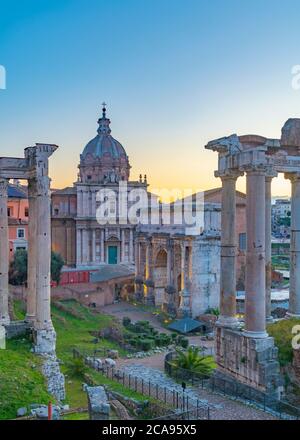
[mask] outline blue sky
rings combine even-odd
[[[7,73],[7,90],[0,90],[0,131],[1,155],[22,155],[23,148],[36,142],[56,142],[60,147],[51,160],[51,172],[54,186],[61,187],[72,183],[76,177],[79,155],[85,145],[95,134],[102,101],[108,102],[108,114],[112,121],[112,133],[125,147],[132,165],[132,177],[136,178],[140,172],[147,173],[151,187],[173,187],[203,189],[220,185],[213,175],[216,164],[216,155],[202,147],[208,140],[236,132],[240,134],[253,133],[278,138],[284,121],[290,117],[300,117],[300,92],[291,87],[291,67],[300,63],[300,2],[295,0],[209,0],[38,0],[0,1],[0,65],[4,65]],[[289,184],[281,179],[274,183],[274,194],[286,194],[289,189]]]

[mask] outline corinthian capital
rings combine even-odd
[[[295,181],[300,180],[300,172],[292,172],[290,173],[285,173],[284,175],[285,179],[290,180],[291,182]]]
[[[239,177],[243,176],[244,173],[238,169],[226,169],[224,170],[215,172],[215,177],[217,177],[221,178],[221,180],[231,179],[235,180]]]

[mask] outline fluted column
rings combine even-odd
[[[236,181],[238,176],[241,175],[234,172],[229,172],[224,175],[220,175],[222,182],[222,201],[221,224],[221,264],[220,287],[220,315],[218,321],[218,325],[229,327],[237,326],[238,322],[236,316]]]
[[[291,179],[291,230],[290,253],[290,281],[289,304],[289,315],[291,316],[300,317],[300,173],[286,174],[286,178]]]
[[[8,227],[7,204],[7,196],[8,180],[0,178],[0,183],[0,326],[3,324],[9,324],[10,320],[9,316],[8,303],[8,297],[9,293],[8,286],[8,279],[9,257],[9,244]]]
[[[247,204],[246,208],[247,220],[247,240],[246,263],[246,287],[245,310],[245,328],[244,335],[249,337],[260,338],[267,337],[266,328],[266,312],[265,289],[266,276],[265,273],[265,204],[266,200],[265,193],[265,167],[253,166],[247,168],[246,182],[247,194]]]
[[[271,256],[272,258],[271,239],[271,185],[273,177],[276,177],[277,173],[271,171],[266,174],[265,180],[265,254],[266,258],[265,262],[266,272],[266,320],[270,323],[273,319],[271,313],[271,297],[272,275],[272,263]]]
[[[28,179],[28,192],[29,208],[28,231],[28,271],[27,308],[26,321],[30,323],[33,327],[35,322],[36,316],[36,299],[37,295],[36,284],[36,272],[37,250],[37,242],[36,238],[37,234],[37,196],[38,192],[37,187],[37,183],[36,179]]]

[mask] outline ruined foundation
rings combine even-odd
[[[213,378],[215,386],[224,390],[224,380],[230,384],[231,383],[235,393],[242,397],[249,398],[249,393],[248,386],[253,388],[252,398],[259,401],[264,394],[271,398],[279,399],[282,388],[282,380],[280,374],[280,368],[278,360],[278,350],[272,337],[260,338],[254,338],[245,336],[242,331],[217,326],[215,330],[215,343],[217,370]]]

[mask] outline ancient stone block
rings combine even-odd
[[[100,386],[92,387],[87,386],[86,389],[88,400],[89,414],[90,420],[108,420],[110,412],[110,406],[108,402],[108,398],[106,393],[104,387]]]

